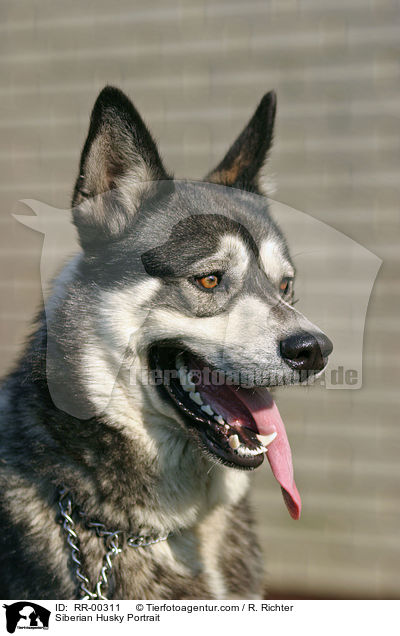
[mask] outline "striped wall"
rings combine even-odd
[[[179,177],[200,178],[221,156],[267,89],[276,88],[279,103],[276,142],[269,169],[277,185],[275,198],[322,221],[364,246],[383,261],[369,304],[364,340],[363,385],[359,390],[325,390],[321,388],[291,388],[276,395],[292,443],[297,481],[303,497],[302,521],[290,521],[270,472],[262,467],[255,475],[252,497],[265,557],[268,587],[272,596],[367,598],[400,597],[399,485],[400,471],[399,384],[399,125],[400,97],[399,84],[400,8],[398,0],[218,0],[160,1],[127,0],[56,3],[52,0],[2,0],[0,9],[0,347],[2,372],[10,368],[28,331],[30,319],[41,298],[39,266],[42,236],[17,223],[10,214],[29,214],[21,199],[37,199],[60,208],[67,208],[92,102],[105,83],[115,84],[128,92],[158,138],[165,161]],[[339,308],[328,316],[338,344],[349,328],[343,307],[360,292],[360,282],[331,267],[329,274],[313,288],[307,271],[307,287],[318,294],[320,312],[337,298]]]

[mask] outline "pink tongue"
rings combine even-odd
[[[301,508],[301,499],[294,480],[291,450],[284,425],[278,409],[269,392],[264,387],[255,390],[237,389],[235,394],[251,413],[256,423],[259,434],[264,435],[276,432],[277,436],[273,442],[269,444],[267,455],[273,474],[281,486],[284,501],[292,518],[296,520],[300,518]]]

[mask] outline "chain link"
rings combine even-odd
[[[107,594],[114,558],[123,551],[125,545],[132,548],[146,547],[168,539],[169,534],[157,537],[153,537],[149,535],[135,535],[125,538],[126,533],[122,531],[108,531],[102,523],[87,520],[84,512],[78,511],[87,528],[95,531],[96,535],[103,540],[106,552],[104,556],[100,573],[95,587],[90,591],[90,582],[87,576],[83,573],[80,547],[73,515],[74,509],[71,495],[66,488],[60,487],[58,505],[60,512],[62,526],[65,533],[67,543],[71,549],[71,559],[74,566],[75,574],[79,584],[78,591],[82,600],[96,599],[101,600],[107,600]]]

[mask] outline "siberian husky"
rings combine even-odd
[[[200,182],[177,181],[166,171],[154,141],[131,101],[117,89],[106,86],[95,103],[73,195],[73,217],[82,250],[62,271],[44,308],[35,331],[15,371],[5,381],[1,392],[0,465],[0,597],[6,599],[190,599],[257,598],[263,594],[262,561],[249,510],[249,473],[268,460],[292,518],[299,518],[301,502],[294,480],[290,449],[284,426],[268,387],[297,383],[323,370],[333,346],[327,337],[292,306],[295,272],[283,234],[271,217],[260,185],[263,168],[272,142],[276,100],[274,92],[266,93],[255,113],[219,165]]]

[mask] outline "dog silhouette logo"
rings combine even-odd
[[[17,628],[20,629],[48,629],[49,619],[51,612],[45,608],[37,604],[30,602],[17,602],[9,605],[5,604],[3,606],[6,611],[6,628],[9,633],[13,634]]]

